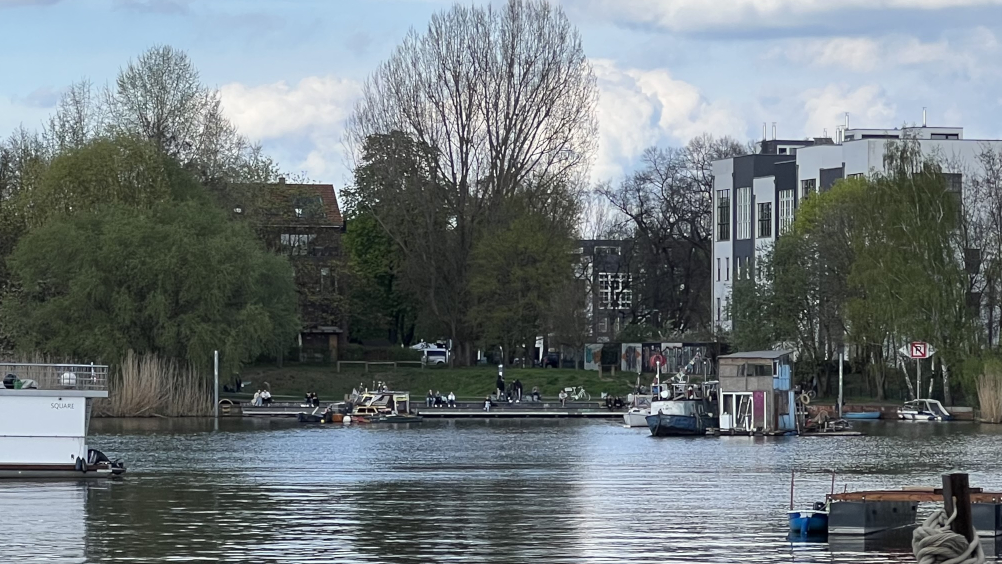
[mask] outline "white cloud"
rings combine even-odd
[[[724,0],[585,0],[582,4],[570,7],[600,17],[617,21],[651,25],[678,32],[690,32],[717,28],[784,27],[796,25],[838,12],[890,10],[941,10],[958,8],[1002,5],[1002,0]]]
[[[901,124],[893,123],[896,113],[896,106],[887,100],[884,91],[877,85],[865,85],[854,89],[844,84],[831,84],[823,88],[807,90],[801,94],[805,115],[804,120],[804,134],[811,137],[820,136],[823,130],[827,128],[829,135],[833,135],[836,126],[844,123],[844,115],[847,111],[850,115],[850,127],[894,127]]]
[[[695,86],[672,77],[666,69],[643,70],[618,68],[611,60],[592,60],[600,91],[598,112],[600,137],[598,155],[594,175],[598,180],[622,175],[624,166],[637,157],[649,146],[662,142],[682,143],[704,132],[716,135],[730,135],[742,139],[747,132],[747,123],[724,101],[708,101]]]
[[[936,65],[945,70],[963,69],[973,76],[978,75],[982,66],[979,55],[993,54],[997,47],[998,43],[993,31],[980,27],[969,31],[964,37],[955,42],[944,39],[933,42],[924,42],[913,36],[892,35],[878,38],[860,37],[838,37],[819,39],[795,39],[782,41],[766,55],[771,58],[783,58],[796,63],[822,67],[835,67],[857,72],[884,71],[894,67],[924,65]]]
[[[283,81],[257,86],[248,86],[238,83],[223,85],[220,90],[225,113],[243,134],[254,140],[262,140],[266,146],[279,144],[281,140],[300,143],[307,141],[311,147],[294,157],[302,160],[281,163],[287,168],[302,169],[315,181],[341,181],[333,175],[344,175],[340,142],[345,122],[360,91],[359,82],[331,76],[313,76],[302,79],[293,87]]]

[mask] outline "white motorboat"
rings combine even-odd
[[[108,398],[107,383],[108,367],[96,365],[44,364],[22,364],[0,363],[0,373],[6,374],[0,387],[0,478],[26,479],[31,478],[84,479],[114,477],[126,472],[120,461],[112,461],[99,451],[89,448],[86,442],[93,398]]]
[[[624,422],[627,427],[639,427],[648,428],[646,417],[650,414],[650,407],[652,399],[652,395],[632,394],[627,398],[630,403],[630,409],[623,414]]]
[[[898,417],[903,420],[924,421],[950,421],[953,417],[938,400],[930,399],[917,399],[906,402],[902,407],[898,409]]]

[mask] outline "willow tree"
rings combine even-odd
[[[566,194],[582,185],[597,138],[595,111],[597,85],[578,33],[561,10],[544,1],[512,0],[500,7],[459,5],[433,16],[426,32],[411,31],[388,59],[369,77],[347,128],[346,141],[358,166],[372,165],[372,138],[394,134],[428,152],[428,176],[437,187],[426,190],[404,190],[399,183],[363,183],[356,174],[357,202],[373,214],[398,245],[407,261],[426,261],[431,257],[441,257],[433,265],[425,262],[426,275],[412,280],[413,290],[425,309],[459,345],[459,358],[467,358],[476,330],[468,315],[472,301],[469,278],[472,253],[490,218],[512,198],[525,197],[540,209],[566,203]]]

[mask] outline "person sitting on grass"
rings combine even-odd
[[[450,391],[447,397],[448,403],[448,407],[452,408],[456,407],[456,398],[455,394],[451,391]]]

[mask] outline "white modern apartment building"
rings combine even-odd
[[[952,189],[961,192],[965,174],[977,174],[981,169],[977,156],[987,148],[1002,149],[1002,140],[964,140],[963,128],[922,126],[896,129],[839,129],[836,139],[818,138],[811,140],[762,140],[760,153],[725,159],[713,163],[714,194],[712,277],[712,315],[718,330],[730,330],[732,326],[728,313],[733,281],[754,276],[756,260],[771,247],[777,236],[789,228],[803,198],[810,193],[829,190],[837,180],[882,171],[887,140],[908,137],[917,139],[924,154],[937,156],[947,165],[945,174]]]

